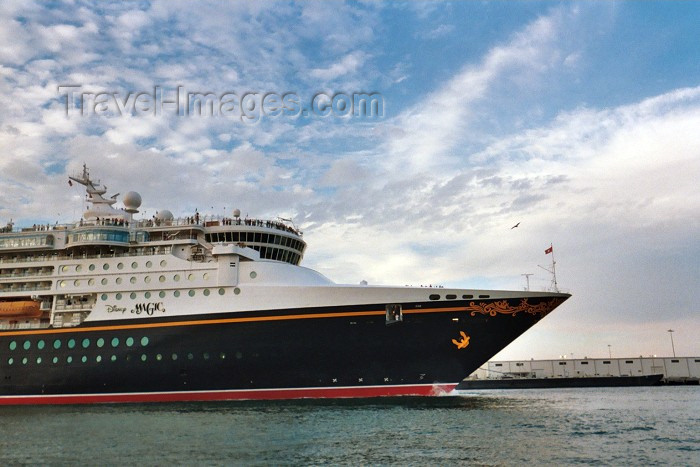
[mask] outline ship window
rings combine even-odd
[[[167,264],[166,260],[161,260],[160,265],[162,267],[163,267],[167,266]]]
[[[502,367],[502,364],[500,363],[496,363],[495,366],[498,367]]]
[[[147,346],[149,342],[149,338],[147,336],[143,336],[141,340],[141,345],[145,347],[146,346]]]
[[[99,362],[97,363],[101,362],[102,358],[102,357],[98,355],[96,358],[96,362]]]
[[[679,363],[679,360],[677,359],[672,359],[671,362],[674,363]]]
[[[16,341],[11,341],[9,345],[9,349],[11,350],[15,350],[17,346],[17,345]]]
[[[205,352],[203,354],[203,358],[206,360],[208,360],[210,357],[209,353]]]
[[[61,272],[67,272],[68,270],[68,266],[65,266],[65,265],[61,267]]]
[[[490,298],[490,295],[479,295],[479,298]]]
[[[101,284],[103,285],[106,285],[108,281],[106,278],[104,278],[101,280]]]
[[[115,281],[117,283],[115,284],[120,284],[122,283],[122,279],[121,277],[117,277]]]
[[[524,364],[519,362],[520,363],[516,363],[516,366],[520,367],[524,366]]]
[[[237,287],[235,288],[234,289],[234,293],[235,295],[239,295],[241,293],[241,289]]]
[[[160,361],[162,360],[162,356],[161,354],[157,354],[156,357],[157,360]]]
[[[209,296],[210,294],[210,293],[209,289],[204,289],[203,293],[205,296]]]
[[[45,344],[44,340],[39,340],[37,343],[37,348],[40,350],[44,349],[45,345]]]
[[[438,300],[440,299],[440,295],[438,294],[431,294],[429,297],[430,300]]]
[[[82,268],[82,266],[81,265],[77,265],[76,268],[76,272],[81,272]]]
[[[14,359],[13,358],[9,358],[8,360],[8,364],[11,365],[14,363]]]
[[[135,284],[137,282],[137,278],[134,276],[133,275],[130,279],[130,283],[133,284]]]
[[[626,360],[625,362],[626,364],[630,364],[634,362],[631,360]]]
[[[94,278],[93,280],[92,278],[88,280],[88,284],[89,286],[93,286],[94,284]]]
[[[145,292],[144,296],[145,296],[146,299],[150,299],[151,295],[151,293],[149,292]]]
[[[446,294],[446,299],[456,299],[457,297],[456,295],[452,294],[448,294],[447,296]]]
[[[250,277],[251,279],[255,279],[257,277],[257,273],[255,271],[251,271],[250,273]]]
[[[133,346],[134,342],[134,339],[132,337],[128,337],[125,342],[128,347],[129,347]]]
[[[188,280],[193,281],[194,279],[194,274],[189,274],[187,277]]]
[[[162,276],[159,276],[159,282],[165,282],[166,279],[164,275],[160,275]]]
[[[148,268],[152,267],[152,263],[151,261],[147,261],[146,263],[146,267]]]
[[[111,343],[112,347],[116,348],[119,344],[119,338],[115,337],[111,340]]]
[[[109,268],[109,264],[105,263],[103,266],[103,270],[108,270]]]
[[[208,280],[209,276],[209,274],[208,273],[204,273],[203,275],[203,279],[206,280]]]
[[[192,353],[188,353],[188,360],[193,360],[194,356]]]
[[[121,262],[117,264],[117,268],[118,270],[122,270],[124,266],[123,263],[122,264]]]
[[[136,298],[136,294],[137,293],[133,292],[130,295],[130,297],[132,300]]]
[[[105,342],[103,338],[99,338],[96,343],[96,344],[98,348],[102,348],[103,347]]]
[[[56,339],[53,344],[54,349],[60,349],[61,345],[61,341],[58,339]]]
[[[66,359],[67,364],[68,363],[72,363],[73,359],[72,356],[68,356]]]
[[[87,362],[87,358],[86,356],[82,356],[81,361],[83,362],[81,363],[85,363]]]
[[[137,269],[138,265],[138,263],[136,262],[132,262],[131,266],[133,270],[134,269]]]
[[[68,348],[71,349],[75,348],[76,343],[74,339],[70,339],[68,342]]]
[[[23,345],[24,350],[29,350],[31,346],[31,342],[28,340],[26,340]]]
[[[225,289],[223,288],[219,288],[218,292],[220,296],[221,295],[224,295],[225,293]]]
[[[84,338],[86,339],[83,339],[82,344],[83,348],[88,348],[90,343],[90,340],[88,338]]]
[[[121,300],[122,296],[122,294],[121,293],[117,293],[115,296],[115,297],[117,300]]]
[[[145,362],[147,360],[147,356],[146,354],[142,354],[141,357],[141,361]]]
[[[66,282],[65,280],[61,280],[59,283],[60,288],[61,287],[65,287],[66,286]]]
[[[54,356],[52,360],[52,361],[55,365],[58,361],[58,357]]]
[[[590,363],[586,361],[583,362],[581,362],[581,365],[587,365]]]
[[[559,365],[562,366],[567,364],[567,362],[558,362]]]
[[[178,357],[176,353],[173,353],[171,357],[173,361],[177,360]]]
[[[189,290],[188,294],[191,298],[192,297],[195,295],[195,291],[193,290]]]
[[[41,364],[42,360],[42,358],[41,357],[37,357],[36,362],[37,364]]]
[[[116,355],[112,355],[111,357],[111,361],[113,362],[116,361],[117,358]]]
[[[22,360],[22,364],[25,364],[26,365],[28,361],[28,360],[25,356]]]
[[[176,274],[174,277],[174,281],[178,282],[180,280],[180,276]]]
[[[165,293],[164,291],[160,291],[159,293],[159,297],[162,298],[164,298],[166,294]]]
[[[101,297],[102,300],[105,301],[108,299],[108,298],[107,294],[102,294]]]
[[[608,361],[603,361],[603,364],[609,364],[612,362]]]
[[[95,269],[95,265],[94,264],[90,264],[89,266],[89,270],[92,271],[96,270]]]

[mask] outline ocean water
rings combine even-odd
[[[0,407],[0,465],[403,465],[572,465],[576,464],[635,465],[700,465],[700,386],[674,387],[548,389],[544,390],[470,391],[458,397],[349,400],[67,406]]]

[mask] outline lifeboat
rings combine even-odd
[[[16,301],[8,301],[0,302],[0,318],[14,317],[35,318],[40,317],[42,313],[39,302],[32,300],[20,300]]]

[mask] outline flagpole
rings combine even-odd
[[[556,264],[553,251],[553,246],[551,242],[550,244],[550,248],[552,256],[552,270],[554,286],[554,291],[558,293],[559,292],[558,287],[556,276],[556,272],[555,265]]]

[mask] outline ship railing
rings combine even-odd
[[[301,231],[280,221],[246,218],[229,218],[224,216],[214,215],[196,215],[182,218],[177,218],[170,220],[155,219],[151,220],[139,220],[132,223],[137,227],[143,228],[152,227],[204,227],[227,226],[254,226],[272,228],[277,230],[286,231],[300,236],[304,235]]]
[[[85,302],[87,303],[65,304],[56,304],[54,311],[60,312],[67,311],[90,311],[94,306],[96,302]]]
[[[4,287],[0,287],[0,292],[17,292],[32,291],[36,291],[51,290],[51,284],[46,285],[34,286],[16,286],[13,284],[12,286]]]
[[[35,329],[48,328],[48,323],[37,320],[32,320],[28,322],[17,322],[0,320],[0,330],[14,330]]]
[[[54,270],[49,270],[47,271],[42,271],[22,273],[0,274],[0,279],[14,278],[31,277],[40,277],[51,276]]]
[[[98,259],[122,257],[143,256],[149,256],[170,254],[173,248],[169,246],[160,246],[156,247],[147,247],[149,251],[142,251],[134,250],[127,252],[117,252],[109,254],[81,255],[45,255],[21,257],[14,257],[10,258],[0,256],[0,264],[9,264],[31,262],[60,261],[87,259]]]

